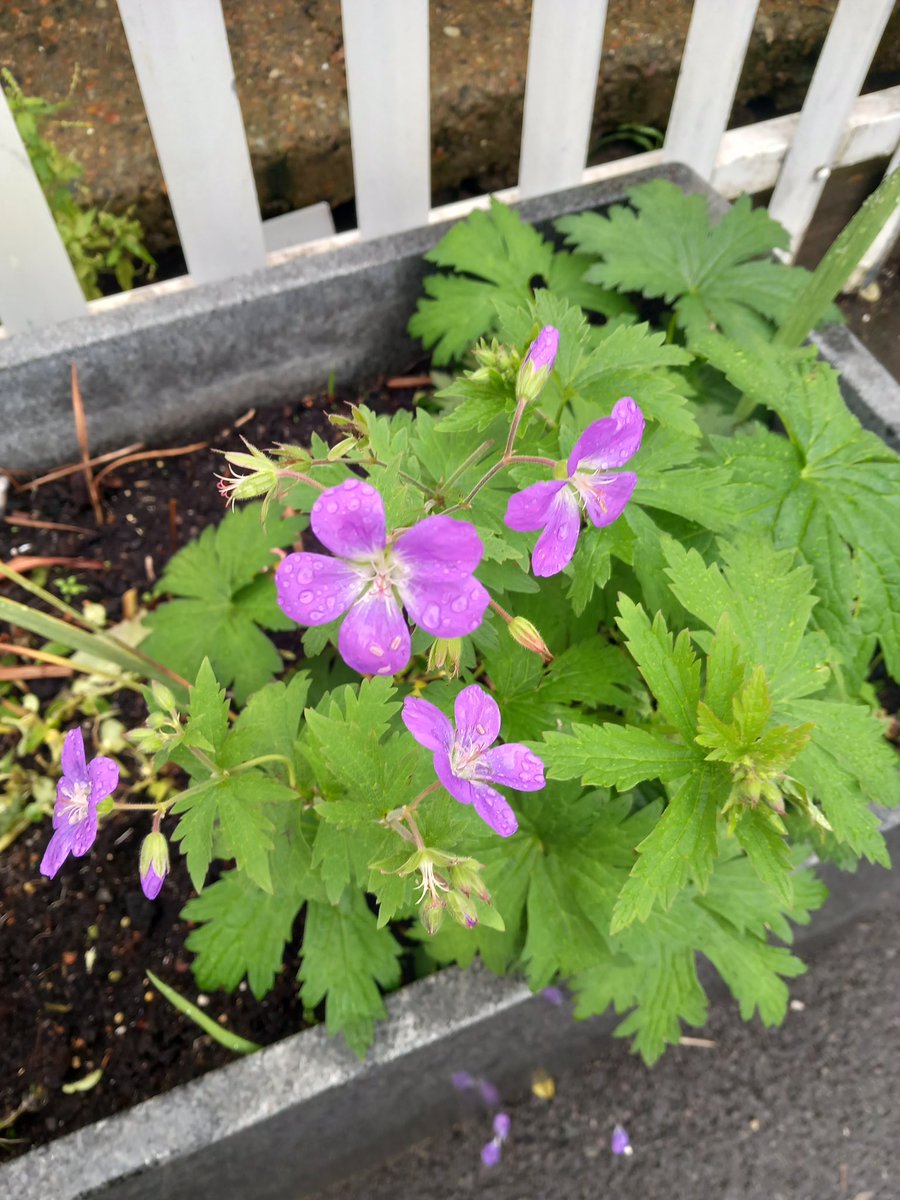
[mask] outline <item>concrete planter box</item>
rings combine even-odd
[[[405,1146],[459,1111],[449,1076],[461,1068],[489,1077],[514,1095],[537,1061],[554,1068],[597,1052],[619,1019],[609,1015],[577,1024],[513,979],[497,979],[483,971],[450,969],[411,985],[388,999],[389,1017],[363,1063],[320,1028],[308,1030],[125,1112],[35,1150],[0,1170],[0,1194],[22,1200],[158,1200],[211,1200],[252,1195],[257,1200],[297,1200]],[[31,470],[77,454],[69,429],[68,362],[77,359],[96,451],[139,439],[161,439],[265,400],[278,401],[318,386],[333,368],[342,381],[369,378],[410,358],[415,352],[403,333],[424,273],[422,255],[447,228],[435,226],[341,251],[296,259],[269,272],[121,308],[103,317],[72,322],[48,333],[0,342],[0,463]],[[847,401],[867,426],[896,448],[900,431],[900,388],[851,334],[841,328],[818,339],[821,350],[842,373]],[[832,896],[810,926],[796,930],[798,946],[832,937],[844,924],[880,907],[886,872],[864,864],[854,876],[824,868]],[[647,178],[666,176],[690,192],[708,189],[684,168],[675,167],[530,201],[521,210],[534,222],[620,201],[628,188]],[[900,853],[900,818],[896,814],[883,825],[893,853]]]

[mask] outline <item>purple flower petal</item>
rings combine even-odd
[[[560,491],[567,487],[566,480],[560,481],[544,481],[533,484],[510,497],[504,520],[509,528],[522,532],[527,532],[543,528],[548,522],[554,500]]]
[[[545,786],[543,761],[524,745],[512,743],[498,746],[487,750],[479,765],[478,779],[523,791],[537,791]]]
[[[51,837],[44,854],[39,869],[42,874],[51,878],[55,877],[71,849],[71,826],[66,824],[59,827]]]
[[[442,785],[454,799],[463,804],[468,805],[473,804],[476,798],[476,789],[473,783],[455,774],[452,769],[449,754],[442,750],[436,750],[434,754],[433,764],[437,776]]]
[[[434,581],[461,580],[471,575],[482,560],[484,544],[472,523],[440,515],[426,518],[400,536],[393,547],[393,554],[396,559],[408,566],[415,579]]]
[[[511,807],[502,795],[485,784],[477,783],[474,787],[475,794],[474,807],[479,816],[501,837],[509,837],[517,831],[518,827],[517,819]]]
[[[457,695],[454,706],[454,714],[456,727],[455,744],[467,758],[474,751],[482,752],[494,742],[499,734],[501,719],[499,707],[491,695],[476,684],[465,688]]]
[[[340,628],[338,646],[340,655],[351,668],[362,674],[381,675],[393,675],[405,668],[410,659],[411,648],[409,631],[400,609],[392,593],[377,591],[373,588],[352,606]]]
[[[504,1112],[498,1112],[493,1119],[493,1128],[495,1136],[502,1142],[506,1141],[509,1135],[511,1122],[508,1114]]]
[[[525,361],[530,362],[535,369],[547,368],[552,370],[558,351],[560,336],[559,331],[551,326],[544,326],[530,346],[525,357]]]
[[[532,557],[532,570],[536,577],[550,577],[562,571],[572,559],[577,542],[580,526],[580,513],[575,494],[566,484],[564,490],[558,494],[551,507],[547,523],[535,546]]]
[[[91,804],[85,817],[82,821],[70,826],[70,846],[73,856],[80,857],[87,853],[95,841],[98,830],[98,820],[95,806]]]
[[[397,589],[412,620],[432,635],[446,638],[466,636],[479,627],[490,599],[489,594],[480,582],[470,575],[461,579],[439,582],[413,577],[397,584]]]
[[[479,1081],[479,1089],[481,1097],[485,1104],[490,1107],[496,1107],[500,1102],[500,1097],[498,1088],[489,1080],[483,1079]]]
[[[611,1139],[611,1150],[613,1154],[619,1156],[632,1154],[632,1149],[628,1133],[622,1125],[616,1123]]]
[[[310,517],[312,530],[321,543],[335,554],[348,559],[367,559],[384,548],[386,540],[386,519],[382,498],[372,485],[358,478],[351,478],[336,486],[328,489],[318,497],[312,507]]]
[[[91,807],[95,805],[113,793],[119,782],[119,768],[115,761],[105,756],[101,756],[94,759],[89,763],[87,768],[91,786],[90,799]]]
[[[366,580],[352,567],[338,559],[319,554],[302,552],[288,555],[277,568],[275,577],[278,603],[284,613],[299,624],[314,626],[328,623],[347,611],[365,588]]]
[[[579,467],[584,470],[607,470],[620,467],[632,457],[640,447],[644,428],[644,419],[641,410],[632,398],[626,397],[619,400],[614,407],[611,416],[594,422],[584,431],[570,454],[567,465],[570,477]]]
[[[461,1091],[470,1089],[476,1085],[476,1081],[474,1077],[467,1072],[461,1071],[453,1073],[451,1080],[454,1088]]]
[[[165,880],[166,874],[158,875],[152,863],[148,867],[147,871],[140,875],[140,881],[143,892],[147,899],[154,900],[157,898]]]
[[[488,1167],[496,1166],[499,1162],[501,1157],[501,1149],[499,1143],[492,1139],[482,1147],[481,1154],[481,1159],[483,1164]]]
[[[420,698],[409,696],[403,702],[402,719],[408,730],[419,744],[430,750],[443,750],[448,752],[453,742],[453,726],[449,719],[432,703]]]
[[[605,475],[583,476],[577,473],[573,481],[579,493],[584,499],[587,513],[594,526],[601,528],[610,525],[619,518],[631,497],[638,481],[638,475],[633,472],[622,472],[615,475]]]
[[[63,744],[61,756],[62,774],[74,782],[87,782],[88,778],[83,737],[80,728],[74,728],[67,733]]]

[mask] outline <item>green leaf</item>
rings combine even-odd
[[[850,276],[883,226],[900,205],[900,170],[896,170],[883,179],[875,190],[865,201],[831,245],[795,300],[790,312],[776,336],[776,341],[788,345],[800,345],[822,317],[829,304],[842,291]]]
[[[166,984],[148,969],[146,973],[150,981],[169,1002],[218,1043],[235,1052],[244,1054],[253,1053],[263,1047],[224,1028],[174,989]]]
[[[270,991],[276,975],[283,965],[285,946],[290,940],[296,916],[307,898],[324,899],[321,883],[311,873],[310,829],[308,821],[296,810],[285,829],[279,833],[272,859],[273,892],[265,892],[242,870],[225,871],[220,879],[187,903],[182,912],[183,918],[199,925],[188,934],[186,945],[195,955],[193,969],[199,988],[208,991],[222,989],[233,991],[245,976],[255,997],[260,1000]]]
[[[189,713],[186,729],[188,743],[204,743],[214,756],[218,755],[224,743],[228,728],[228,702],[208,659],[204,659],[196,675],[196,683],[191,687],[189,699]]]
[[[766,332],[771,318],[783,318],[805,282],[806,273],[774,263],[755,261],[788,244],[787,233],[761,209],[753,209],[749,197],[743,195],[715,226],[710,221],[706,198],[696,195],[688,196],[670,182],[659,180],[633,188],[629,195],[631,207],[614,206],[606,216],[590,213],[564,217],[556,223],[570,245],[600,260],[586,275],[588,281],[627,292],[638,292],[673,305],[678,324],[692,335],[718,326],[730,337],[751,331]]]
[[[143,644],[144,651],[187,678],[194,678],[204,657],[209,658],[219,680],[227,687],[233,685],[239,703],[264,684],[281,668],[281,657],[259,627],[285,629],[291,625],[276,606],[274,577],[260,574],[275,565],[273,549],[291,545],[302,526],[303,518],[284,519],[270,511],[266,524],[260,523],[260,504],[250,504],[229,514],[217,527],[210,527],[173,557],[157,586],[157,594],[172,594],[179,598],[162,604],[144,620],[151,632]]]
[[[790,871],[792,867],[791,854],[786,840],[767,819],[764,811],[744,809],[735,829],[735,836],[750,860],[759,879],[775,896],[786,909],[793,905],[793,890]]]
[[[690,743],[694,739],[700,682],[700,664],[692,652],[689,633],[682,631],[674,641],[661,614],[657,614],[652,625],[641,607],[622,594],[619,598],[619,613],[617,623],[627,639],[626,645],[632,654],[665,719]]]
[[[896,755],[884,738],[881,727],[864,706],[817,700],[795,700],[782,710],[789,719],[813,723],[810,742],[791,765],[791,775],[807,788],[820,804],[837,840],[847,844],[854,853],[886,866],[891,862],[876,817],[868,805],[890,806],[900,804],[900,779],[896,767]]]
[[[362,1058],[372,1041],[375,1021],[386,1016],[380,988],[394,988],[400,983],[400,947],[387,929],[378,929],[375,917],[360,892],[349,890],[339,905],[334,906],[312,901],[307,906],[303,944],[303,960],[298,977],[302,981],[301,997],[306,1007],[314,1008],[324,999],[328,1034],[342,1033],[351,1049]]]
[[[530,298],[532,278],[548,278],[553,249],[510,208],[492,199],[489,212],[475,211],[464,221],[457,223],[425,257],[438,266],[454,269],[455,276],[431,275],[424,282],[426,298],[419,301],[416,312],[409,324],[409,332],[432,351],[432,362],[443,365],[462,356],[481,337],[493,328],[496,317],[494,303],[497,297],[524,303]]]
[[[816,600],[812,594],[813,572],[807,564],[796,566],[794,551],[776,550],[767,538],[749,535],[718,543],[725,571],[716,564],[707,566],[695,550],[686,550],[670,538],[663,544],[672,590],[681,603],[711,629],[715,629],[726,612],[746,661],[763,667],[775,702],[821,689],[826,679],[821,666],[825,646],[803,636]]]
[[[717,851],[716,838],[718,813],[730,791],[730,774],[722,768],[706,764],[691,774],[676,793],[652,832],[638,847],[639,858],[617,899],[609,931],[614,935],[626,929],[635,921],[646,921],[655,905],[670,909],[678,894],[692,880],[701,891],[705,888],[712,873]]]
[[[693,748],[638,728],[606,724],[601,726],[575,724],[569,733],[545,732],[541,754],[549,777],[555,779],[579,778],[583,784],[628,790],[643,780],[652,779],[670,781],[690,773],[701,761]]]

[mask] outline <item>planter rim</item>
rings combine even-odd
[[[167,1200],[219,1200],[222,1195],[240,1195],[240,1181],[260,1200],[299,1196],[366,1165],[457,1110],[448,1081],[451,1071],[476,1065],[479,1074],[520,1083],[538,1048],[546,1061],[568,1061],[596,1049],[621,1018],[609,1014],[576,1024],[513,978],[498,978],[477,967],[462,971],[451,967],[387,997],[388,1021],[379,1025],[370,1055],[362,1062],[320,1026],[291,1036],[252,1055],[36,1149],[0,1169],[0,1189],[19,1200],[87,1200],[103,1196],[139,1200],[166,1195]],[[397,288],[404,302],[378,306],[374,336],[361,333],[369,355],[394,354],[405,343],[384,331],[400,310],[408,316],[422,276],[421,256],[446,230],[439,225],[292,262],[243,279],[196,289],[0,344],[0,380],[13,379],[18,387],[74,356],[89,363],[97,381],[106,378],[109,354],[130,346],[135,354],[155,330],[190,326],[188,338],[176,341],[180,365],[197,366],[188,344],[192,335],[212,329],[227,337],[235,312],[243,311],[244,337],[299,299],[307,308],[344,299],[360,331],[372,325],[372,311],[352,302],[362,280],[366,301],[384,287]],[[814,337],[824,356],[840,371],[846,400],[864,423],[895,448],[900,430],[900,386],[848,331],[838,326]],[[520,212],[537,223],[565,213],[619,203],[630,186],[663,177],[708,197],[718,214],[728,205],[687,168],[672,165],[522,203]],[[863,863],[854,877],[823,867],[832,895],[810,926],[796,928],[796,943],[828,938],[849,920],[878,907],[883,870]],[[207,382],[193,375],[193,415],[210,418],[215,406]],[[891,848],[900,852],[900,810],[879,815]],[[282,320],[268,354],[276,359],[297,320]],[[228,393],[223,402],[226,411],[236,394]]]

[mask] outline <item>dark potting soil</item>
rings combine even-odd
[[[137,875],[138,848],[149,827],[145,814],[117,813],[104,822],[93,850],[81,860],[69,858],[54,881],[40,876],[38,868],[50,831],[48,823],[31,828],[0,857],[0,1162],[195,1077],[235,1057],[161,998],[146,976],[148,969],[199,1005],[226,1028],[264,1045],[298,1031],[306,1024],[295,981],[299,928],[271,994],[258,1003],[243,984],[233,995],[198,996],[184,943],[190,927],[178,915],[193,891],[181,855],[173,855],[172,870],[157,901],[144,898]],[[98,530],[81,474],[32,489],[10,490],[5,523],[0,521],[0,559],[59,556],[101,561],[103,570],[66,565],[50,568],[50,580],[71,576],[86,589],[71,603],[77,608],[86,599],[104,604],[110,623],[122,618],[122,596],[136,587],[139,597],[149,592],[171,554],[225,514],[224,502],[215,487],[215,472],[226,473],[225,461],[211,449],[242,449],[239,434],[263,449],[280,441],[307,444],[314,431],[334,442],[328,412],[344,411],[347,397],[304,397],[295,404],[259,410],[251,419],[209,436],[208,447],[183,456],[149,459],[118,468],[100,484],[105,523]],[[360,397],[374,411],[389,412],[411,402],[413,388],[382,386]],[[81,533],[15,524],[15,517],[79,526]],[[61,681],[51,677],[26,684],[43,698],[54,693]],[[103,1073],[87,1091],[64,1092],[62,1087],[92,1078],[97,1070]],[[139,707],[127,717],[141,721]]]

